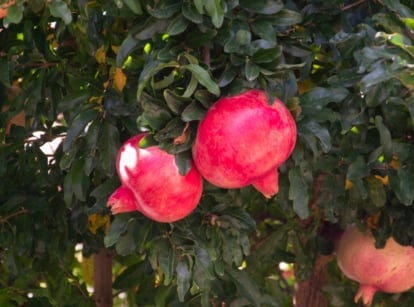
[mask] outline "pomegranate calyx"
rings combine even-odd
[[[138,204],[136,200],[132,191],[128,188],[124,186],[120,186],[119,188],[114,191],[108,199],[107,206],[111,208],[112,213],[115,214],[130,212],[137,211],[138,209]]]
[[[354,302],[357,303],[362,298],[363,305],[368,307],[371,306],[373,299],[374,296],[377,291],[378,290],[374,287],[369,285],[360,285],[360,286],[354,298]]]
[[[278,193],[279,187],[278,183],[279,181],[278,169],[274,170],[274,169],[269,172],[258,178],[253,181],[252,183],[253,187],[263,194],[266,198],[270,198],[274,195]]]

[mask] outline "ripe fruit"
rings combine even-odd
[[[403,246],[399,244],[392,238],[388,239],[384,248],[377,249],[375,246],[375,239],[370,231],[365,233],[360,231],[356,226],[351,226],[345,231],[340,240],[336,252],[338,265],[342,272],[349,278],[359,283],[360,287],[354,299],[356,303],[362,298],[363,304],[370,307],[374,295],[377,291],[381,291],[391,293],[397,293],[406,291],[414,286],[414,249],[410,246]]]
[[[183,218],[190,214],[196,207],[201,197],[202,189],[202,178],[195,168],[191,167],[189,172],[185,176],[180,175],[176,165],[174,156],[164,151],[157,146],[151,146],[147,148],[140,148],[139,145],[145,134],[138,134],[125,142],[121,147],[117,156],[117,172],[122,184],[110,197],[108,201],[108,205],[114,214],[135,211],[139,211],[149,218],[159,222],[173,222]]]
[[[251,184],[265,196],[270,197],[278,192],[278,167],[289,157],[293,150],[296,142],[296,126],[293,118],[286,106],[277,97],[272,104],[268,104],[268,96],[261,90],[250,90],[237,96],[222,98],[216,102],[199,124],[197,135],[193,148],[193,161],[203,177],[211,183],[221,188],[240,188]]]

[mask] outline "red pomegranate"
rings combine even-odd
[[[176,165],[174,156],[164,151],[157,146],[151,146],[147,148],[140,148],[139,145],[145,134],[138,134],[125,142],[121,147],[117,156],[117,172],[122,184],[110,197],[108,201],[108,205],[114,214],[135,211],[139,211],[149,218],[159,222],[173,222],[182,219],[191,213],[197,205],[200,199],[202,191],[202,179],[196,168],[192,167],[188,173],[184,176],[180,175]]]
[[[219,187],[226,188],[240,188],[251,184],[266,197],[270,197],[278,192],[278,167],[289,157],[293,150],[296,142],[296,127],[294,119],[285,105],[278,98],[274,99],[273,103],[269,104],[267,95],[262,90],[250,90],[236,96],[222,98],[215,103],[200,122],[194,145],[192,150],[194,162],[201,175],[209,182]]]
[[[403,246],[399,244],[392,238],[388,239],[384,248],[375,248],[375,239],[370,231],[364,232],[360,231],[356,226],[351,226],[343,234],[338,244],[336,254],[339,267],[344,275],[360,284],[359,290],[356,294],[354,299],[356,303],[362,298],[364,305],[370,306],[372,302],[374,294],[378,291],[393,293],[405,292],[414,286],[414,249],[410,246]]]

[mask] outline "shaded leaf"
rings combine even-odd
[[[293,208],[295,212],[301,219],[306,219],[309,215],[309,209],[308,205],[309,200],[308,189],[300,170],[301,169],[297,167],[290,170],[289,173],[290,188],[289,189],[289,199],[293,201]]]
[[[244,9],[251,12],[268,15],[277,13],[278,12],[282,9],[284,5],[282,1],[278,0],[274,1],[268,0],[257,0],[253,1],[249,0],[240,0],[239,5]]]
[[[190,287],[191,273],[188,261],[184,258],[178,260],[177,265],[175,271],[176,271],[177,279],[177,290],[178,298],[182,303],[185,299],[185,296],[188,291]]]
[[[375,206],[380,208],[384,206],[386,202],[387,198],[385,190],[382,181],[372,176],[371,176],[367,178],[367,184],[368,186],[367,190],[371,200]]]

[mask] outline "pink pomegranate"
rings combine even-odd
[[[350,226],[344,233],[341,238],[337,247],[337,262],[344,275],[360,284],[359,290],[356,294],[354,299],[356,303],[362,298],[364,305],[370,306],[372,302],[374,294],[378,291],[393,293],[405,292],[414,286],[414,248],[400,245],[392,238],[388,239],[384,248],[377,249],[375,246],[375,239],[370,231],[362,232],[355,226]]]
[[[108,201],[108,205],[114,214],[135,211],[139,211],[149,218],[159,222],[173,222],[182,219],[191,213],[197,205],[200,199],[202,191],[202,178],[196,169],[193,166],[185,176],[180,175],[176,165],[174,156],[162,150],[157,146],[151,146],[147,148],[140,148],[139,145],[145,134],[138,134],[125,142],[121,147],[118,153],[117,160],[117,172],[122,184],[110,197]]]
[[[294,119],[287,108],[279,99],[275,99],[272,104],[268,104],[268,96],[262,90],[250,90],[236,96],[222,98],[216,102],[199,124],[197,135],[193,148],[193,157],[195,165],[205,179],[216,186],[224,188],[240,188],[251,184],[266,197],[270,197],[278,192],[278,167],[289,157],[293,150],[296,142],[296,127]]]

